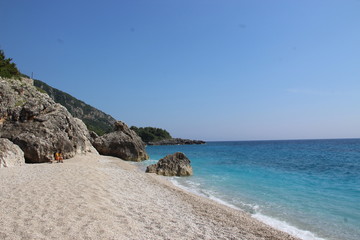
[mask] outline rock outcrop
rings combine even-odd
[[[153,142],[149,142],[146,144],[151,145],[185,145],[200,144],[204,144],[207,142],[200,140],[192,140],[188,139],[174,138],[170,138],[172,139],[167,139],[159,141]]]
[[[0,168],[7,167],[20,166],[25,164],[25,160],[23,151],[16,145],[14,144],[9,140],[4,138],[0,138]]]
[[[189,159],[184,155],[186,154],[179,152],[175,153],[167,156],[159,160],[158,163],[154,164],[151,165],[146,168],[146,172],[151,173],[155,173],[159,175],[170,176],[189,176],[193,174],[193,172],[192,168],[190,164],[191,163]]]
[[[90,136],[90,140],[92,144],[93,144],[95,140],[99,137],[98,134],[97,134],[93,131],[89,131]]]
[[[0,79],[0,137],[9,139],[21,148],[24,153],[26,162],[33,163],[48,162],[54,158],[54,153],[58,151],[62,151],[64,158],[72,158],[76,153],[96,152],[89,140],[90,136],[84,124],[81,120],[73,118],[66,108],[56,103],[46,94],[39,92],[33,85],[32,80],[28,79]]]
[[[115,131],[104,135],[100,137],[93,137],[93,144],[94,146],[100,154],[113,156],[118,157],[124,160],[131,161],[140,161],[148,159],[149,157],[146,153],[145,149],[145,145],[139,136],[124,123],[118,120],[115,124]]]
[[[98,109],[97,109],[74,97],[69,94],[55,88],[54,88],[39,80],[34,80],[34,86],[35,86],[47,92],[47,93],[55,102],[60,104],[64,106],[71,114],[73,116],[82,120],[88,127],[90,129],[97,132],[97,134],[103,134],[113,131],[113,126],[116,121],[113,117],[105,113]]]

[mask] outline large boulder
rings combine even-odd
[[[118,120],[115,124],[115,131],[104,135],[100,137],[93,138],[93,144],[94,146],[100,154],[113,156],[118,157],[124,160],[131,161],[140,161],[145,160],[149,158],[145,150],[145,145],[139,136],[124,123]]]
[[[90,136],[84,124],[81,120],[73,118],[71,114],[61,105],[56,103],[46,94],[42,93],[34,87],[29,79],[0,79],[0,137],[9,139],[23,150],[26,162],[33,163],[47,162],[54,159],[54,153],[58,151],[62,152],[65,159],[70,158],[79,153],[96,152],[89,140]]]
[[[23,151],[16,145],[14,144],[9,140],[4,138],[0,138],[0,168],[7,167],[20,166],[25,164],[25,160]]]
[[[193,172],[192,168],[190,164],[191,163],[184,153],[178,152],[176,152],[176,153],[168,155],[165,157],[159,160],[158,163],[154,164],[151,165],[146,168],[146,172],[151,173],[155,173],[159,175],[168,176],[189,176],[193,174]]]

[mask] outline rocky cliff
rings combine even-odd
[[[45,91],[55,102],[60,104],[64,106],[74,117],[81,119],[85,123],[89,130],[93,131],[100,135],[113,131],[113,126],[116,121],[113,117],[101,111],[66,93],[62,91],[52,87],[45,83],[39,80],[34,80],[34,86]]]
[[[69,158],[78,153],[96,152],[89,140],[90,138],[88,131],[82,121],[73,117],[62,105],[56,103],[46,94],[42,93],[35,88],[31,79],[21,78],[23,79],[6,79],[0,78],[0,137],[8,139],[21,148],[24,153],[26,162],[32,163],[45,162],[52,160],[55,152],[62,151],[64,158]]]

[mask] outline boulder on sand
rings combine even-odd
[[[93,144],[94,146],[100,154],[118,157],[124,160],[131,161],[140,161],[145,160],[149,158],[145,150],[145,145],[139,136],[124,123],[118,120],[115,124],[115,131],[93,139]]]
[[[54,159],[54,153],[58,151],[62,151],[64,158],[70,158],[79,153],[96,152],[89,140],[90,136],[84,123],[80,120],[75,118],[61,105],[56,103],[46,94],[39,92],[32,84],[31,79],[1,79],[0,84],[0,137],[9,139],[21,148],[24,153],[26,162],[33,163],[48,162]]]
[[[146,172],[149,173],[155,173],[159,175],[170,176],[189,176],[193,174],[193,172],[192,168],[190,164],[190,160],[187,158],[185,154],[180,152],[176,152],[176,153],[168,155],[165,157],[159,160],[158,163],[154,164],[151,165],[146,168]]]

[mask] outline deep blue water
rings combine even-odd
[[[341,239],[356,240],[360,239],[360,139],[344,139],[340,140],[304,140],[282,141],[251,141],[229,142],[209,142],[204,145],[149,146],[147,150],[151,159],[142,163],[142,167],[153,163],[166,155],[179,151],[183,152],[190,158],[194,172],[194,176],[182,178],[170,178],[174,183],[188,190],[236,208],[242,209],[250,213],[255,217],[269,224],[305,239]]]

